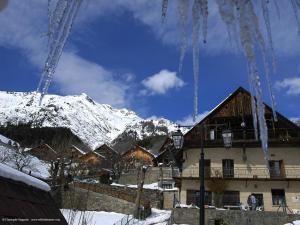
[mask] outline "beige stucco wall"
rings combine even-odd
[[[287,204],[290,209],[296,209],[300,210],[300,202],[293,202],[293,197],[298,197],[300,200],[300,181],[292,181],[288,182],[284,181],[251,181],[228,181],[226,190],[235,191],[240,191],[240,202],[246,205],[248,196],[252,193],[263,194],[264,206],[266,211],[277,211],[278,206],[272,206],[272,200],[271,189],[285,189],[285,195]],[[182,183],[180,195],[180,202],[186,205],[186,196],[187,190],[199,190],[200,185],[198,180],[182,180]],[[209,191],[209,186],[205,185],[206,190]]]
[[[245,204],[250,193],[258,193],[263,194],[265,210],[270,211],[277,211],[278,206],[272,206],[272,200],[271,189],[284,189],[288,207],[292,209],[300,209],[300,202],[294,202],[292,198],[296,197],[300,198],[300,181],[274,181],[269,180],[259,181],[252,180],[253,176],[257,176],[257,178],[269,178],[269,176],[262,150],[259,148],[247,148],[246,153],[247,159],[243,161],[243,152],[242,148],[233,148],[229,149],[221,148],[205,148],[205,159],[211,159],[211,176],[215,176],[216,171],[222,174],[222,159],[234,159],[234,178],[251,178],[246,180],[227,180],[226,190],[235,191],[240,191],[240,201]],[[181,193],[180,194],[180,201],[184,204],[186,204],[186,190],[199,190],[199,181],[192,177],[199,177],[199,165],[200,149],[189,149],[184,151],[183,157],[185,161],[183,164]],[[286,178],[300,178],[300,148],[270,148],[270,160],[283,160],[286,176]],[[207,179],[205,183],[210,183]],[[209,190],[208,185],[205,189]]]
[[[205,148],[205,159],[211,159],[211,176],[215,175],[216,171],[222,172],[222,159],[233,159],[234,161],[235,177],[244,178],[251,178],[255,175],[259,178],[264,178],[269,177],[263,153],[260,148],[247,148],[245,152],[247,159],[245,162],[243,159],[243,152],[242,148],[232,148],[228,149],[222,148]],[[283,160],[287,178],[300,178],[300,148],[270,148],[270,160]],[[182,177],[199,177],[199,169],[198,169],[200,153],[200,149],[188,149],[184,151],[183,158],[186,160],[183,164],[183,168]]]

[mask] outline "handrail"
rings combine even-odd
[[[205,169],[205,174],[206,178],[271,178],[275,179],[286,178],[300,178],[300,168],[298,167],[289,167],[282,170],[274,169],[269,170],[268,168],[264,167],[245,168],[224,169],[221,167],[208,167],[206,168]],[[199,177],[199,171],[198,167],[196,167],[192,169],[183,169],[182,176],[183,177]]]

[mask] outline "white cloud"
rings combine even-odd
[[[94,99],[101,103],[109,104],[113,106],[120,107],[128,106],[129,100],[126,96],[128,88],[128,84],[115,79],[112,72],[107,70],[101,66],[95,63],[86,60],[72,53],[64,53],[59,64],[55,78],[56,83],[58,84],[60,88],[62,93],[67,94],[77,94],[82,92],[86,93]]]
[[[196,121],[193,120],[193,116],[191,115],[189,115],[180,120],[176,121],[177,124],[184,126],[192,126],[200,122],[203,118],[209,114],[209,111],[205,111],[202,113],[197,115],[196,117]]]
[[[300,77],[295,77],[293,78],[288,78],[284,79],[281,81],[277,81],[276,84],[275,84],[278,89],[285,89],[287,94],[290,95],[300,95]]]
[[[167,70],[161,70],[160,72],[151,76],[150,76],[142,81],[142,83],[145,87],[147,89],[145,89],[140,92],[141,94],[162,95],[164,94],[171,89],[175,88],[179,88],[184,86],[184,82],[179,78],[177,77],[176,72],[172,72]]]

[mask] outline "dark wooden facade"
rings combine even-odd
[[[207,115],[207,116],[191,129],[184,137],[184,148],[199,147],[201,142],[201,137],[203,137],[205,147],[219,147],[223,146],[222,132],[225,130],[230,130],[233,135],[233,147],[256,147],[260,147],[260,141],[255,138],[255,135],[253,121],[251,106],[251,96],[249,92],[243,88],[240,87]],[[282,146],[300,146],[300,128],[295,124],[276,111],[278,121],[274,121],[271,108],[265,104],[265,116],[268,128],[269,146],[273,147]],[[240,125],[243,123],[246,124],[244,128]]]
[[[104,168],[109,169],[114,169],[114,165],[116,165],[120,159],[120,154],[112,148],[106,144],[104,144],[102,145],[96,149],[94,151],[105,157],[105,163]]]
[[[43,144],[26,151],[30,154],[37,157],[38,158],[44,161],[46,161],[50,162],[56,159],[57,158],[57,154],[55,150],[47,144]]]

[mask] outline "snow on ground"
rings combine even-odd
[[[86,224],[97,225],[112,225],[116,222],[122,219],[125,215],[120,213],[110,212],[98,211],[100,212],[94,211],[88,211],[84,212],[80,211],[74,211],[67,209],[61,209],[61,211],[67,221],[69,225],[81,225],[82,219],[84,217],[85,217],[88,223]]]
[[[27,184],[38,188],[46,191],[50,191],[50,189],[49,185],[42,181],[26,174],[16,170],[8,166],[1,163],[0,164],[0,176],[3,177],[17,181],[20,181]]]
[[[88,223],[86,224],[99,225],[112,225],[120,220],[127,215],[124,214],[112,212],[108,212],[100,211],[101,212],[93,211],[88,211],[84,212],[80,211],[74,211],[67,209],[61,209],[61,211],[67,221],[69,225],[81,225],[82,219],[83,218],[85,217]],[[164,210],[152,209],[152,215],[145,220],[136,221],[131,225],[167,225],[167,221],[170,217],[172,211]]]
[[[300,225],[300,220],[296,220],[298,221],[294,221],[291,223],[283,224],[286,225]]]

